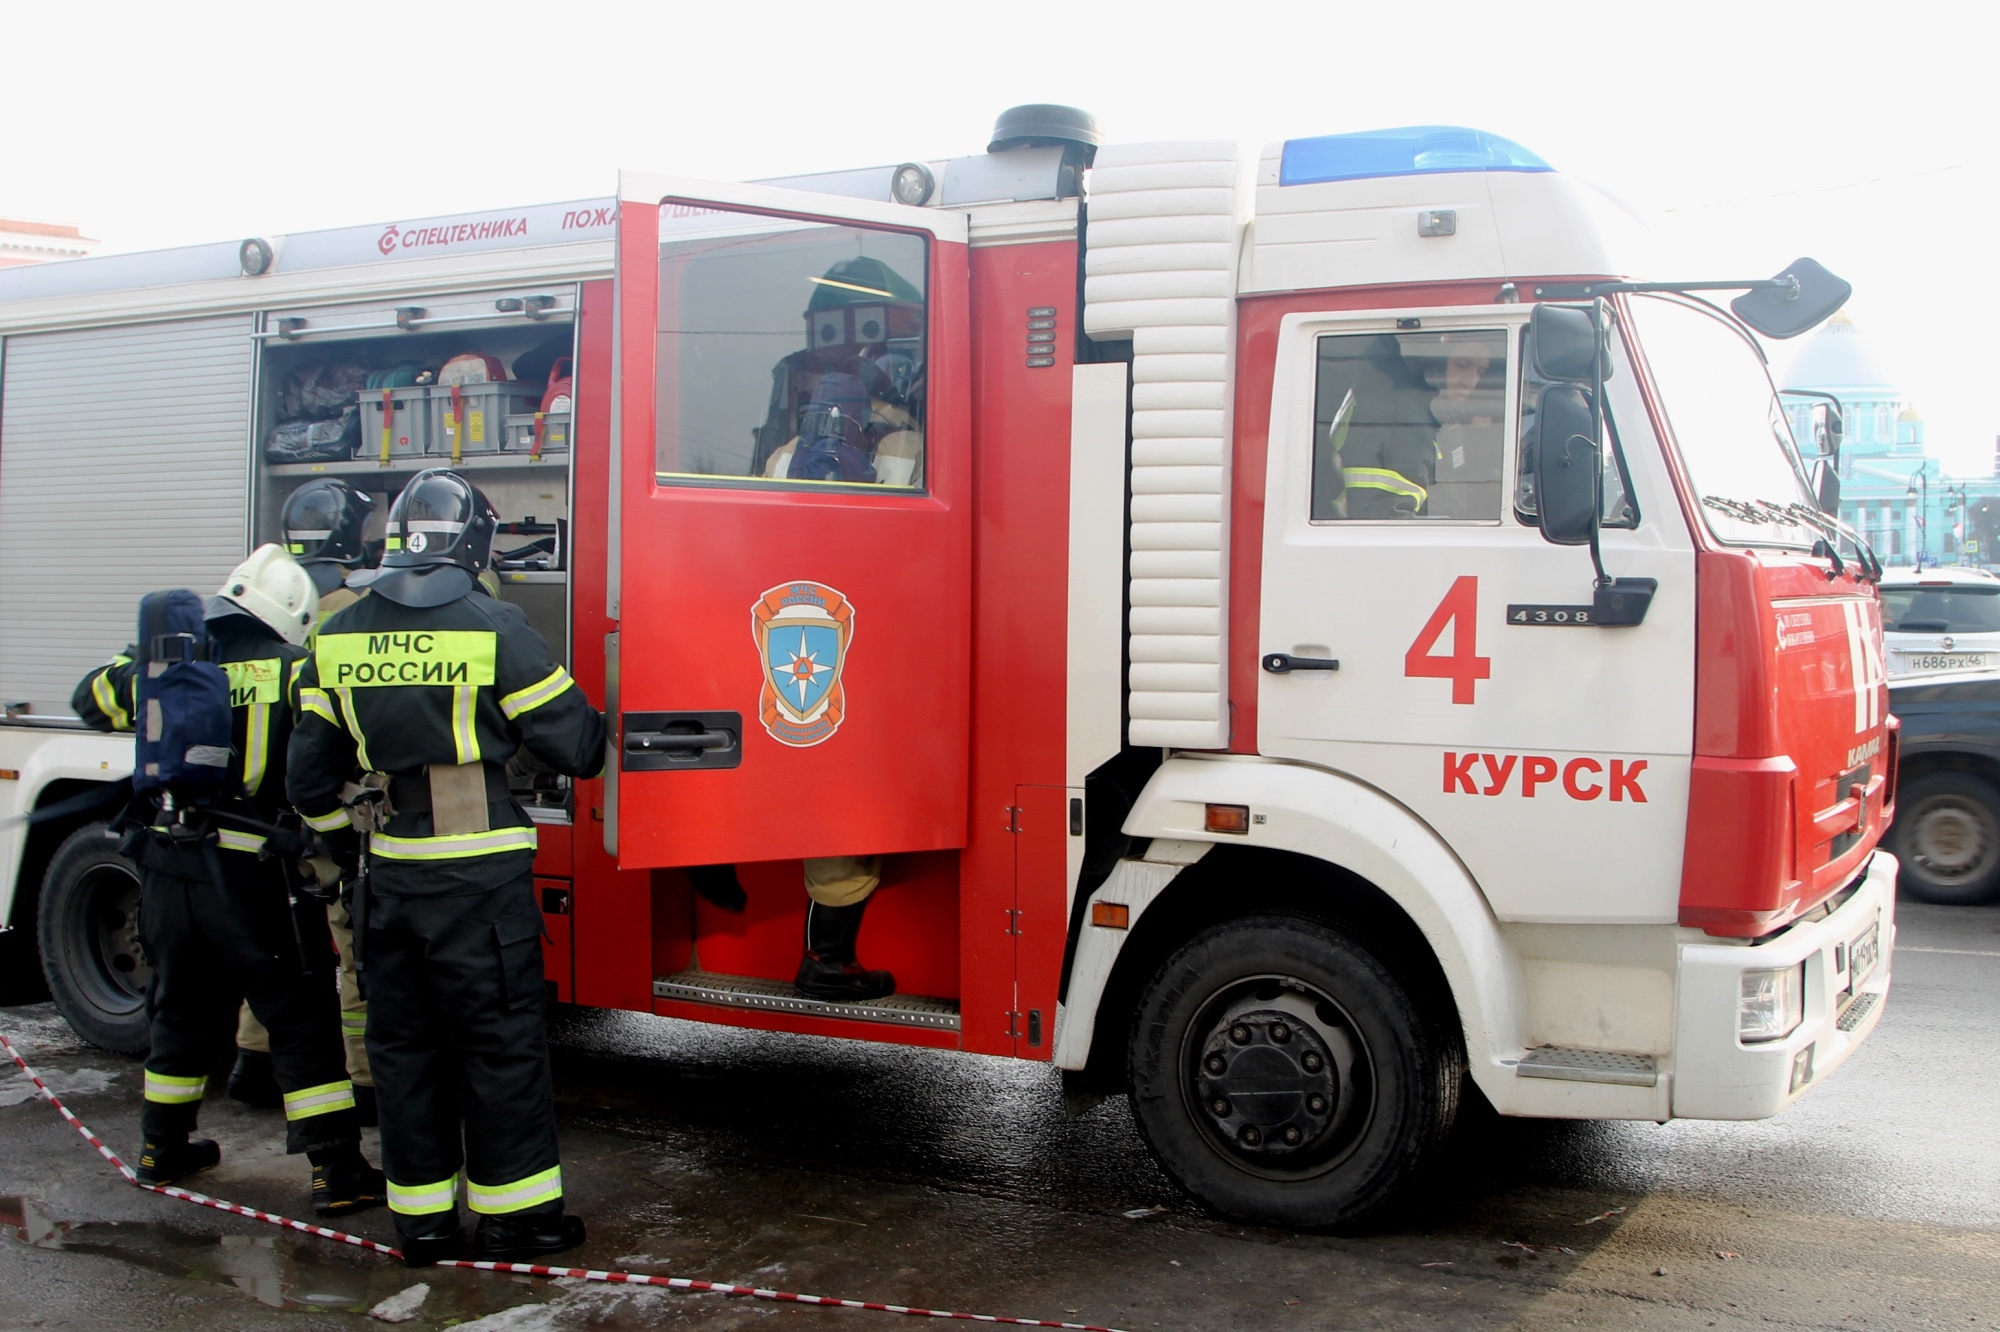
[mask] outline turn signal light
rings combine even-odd
[[[1103,928],[1124,930],[1129,928],[1130,907],[1125,903],[1096,902],[1092,906],[1092,925]]]
[[[1247,835],[1250,824],[1250,812],[1248,807],[1239,805],[1206,804],[1205,828],[1209,832],[1242,835]]]

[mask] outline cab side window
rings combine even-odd
[[[1501,512],[1508,335],[1498,329],[1445,331],[1323,335],[1318,339],[1311,510],[1311,521],[1441,519],[1497,521]]]
[[[908,491],[923,489],[928,250],[923,237],[833,224],[794,222],[768,224],[752,235],[673,237],[674,224],[699,228],[710,218],[679,219],[670,210],[663,216],[656,376],[658,389],[656,469],[663,483],[723,480],[748,485],[875,487]]]

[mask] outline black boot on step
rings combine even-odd
[[[177,1138],[165,1137],[147,1140],[144,1144],[136,1171],[139,1183],[146,1185],[166,1185],[218,1164],[221,1156],[218,1144],[208,1139],[190,1139],[183,1135]]]
[[[238,1048],[236,1061],[227,1083],[227,1094],[233,1099],[260,1109],[276,1109],[283,1105],[283,1095],[276,1080],[272,1056],[268,1053]]]
[[[805,953],[795,982],[797,990],[806,997],[834,1002],[859,1002],[883,998],[895,993],[895,980],[888,971],[864,969],[857,960],[856,943],[866,905],[865,901],[844,907],[828,907],[815,902],[809,904],[805,929]]]
[[[320,1217],[342,1216],[383,1204],[387,1199],[385,1175],[369,1164],[356,1145],[347,1147],[310,1151],[308,1156],[312,1164],[312,1207]]]

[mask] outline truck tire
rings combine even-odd
[[[1993,897],[2000,888],[2000,790],[1984,778],[1968,773],[1945,771],[1924,774],[1909,781],[1897,795],[1897,814],[1888,839],[1900,863],[1898,886],[1900,893],[1923,902],[1951,905],[1975,904]]]
[[[150,1047],[144,997],[151,970],[139,941],[140,880],[137,866],[118,852],[118,836],[106,823],[96,822],[80,827],[61,844],[50,862],[43,882],[38,924],[43,971],[55,1005],[79,1036],[95,1045],[123,1054],[144,1055]]]
[[[1140,999],[1129,1056],[1131,1103],[1140,1133],[1165,1170],[1195,1196],[1221,1213],[1247,1221],[1291,1227],[1351,1227],[1380,1213],[1435,1157],[1451,1130],[1465,1066],[1457,1031],[1432,1028],[1395,974],[1355,942],[1326,925],[1294,917],[1260,915],[1211,927],[1167,959]]]

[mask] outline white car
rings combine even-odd
[[[1889,675],[1895,677],[2000,667],[2000,578],[1975,568],[1939,567],[1918,572],[1892,571],[1884,575],[1880,587]]]

